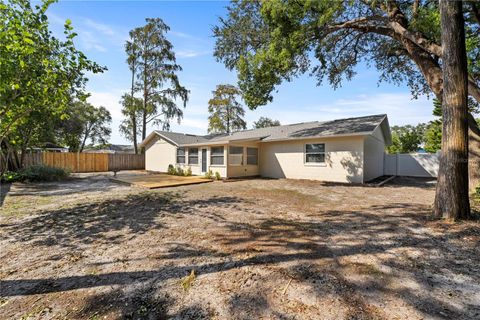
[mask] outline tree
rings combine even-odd
[[[440,36],[439,4],[435,1],[410,0],[402,1],[391,0],[381,1],[307,1],[285,0],[258,1],[240,0],[229,5],[227,18],[220,18],[220,24],[213,29],[216,42],[214,55],[228,67],[237,71],[239,82],[246,103],[251,109],[265,104],[273,99],[272,93],[279,84],[307,72],[316,76],[319,84],[326,78],[335,89],[344,81],[352,78],[355,74],[355,67],[361,60],[376,67],[380,74],[380,81],[389,81],[397,84],[406,82],[415,96],[432,93],[440,100],[445,86],[442,69],[444,59]],[[480,31],[479,4],[470,1],[465,3],[465,37],[468,47],[468,92],[476,101],[480,102],[480,49],[478,37]],[[463,203],[468,200],[468,192],[462,195],[456,189],[454,202]],[[461,170],[453,170],[449,175],[466,174]],[[468,122],[475,127],[475,121]],[[463,179],[458,176],[451,179]],[[440,170],[444,175],[447,170]],[[455,117],[462,116],[456,112]],[[462,138],[468,139],[460,132]]]
[[[253,123],[253,128],[257,128],[255,129],[261,128],[277,126],[281,126],[280,121],[276,120],[273,120],[267,117],[260,117],[257,121]]]
[[[441,63],[442,51],[440,44],[440,32],[438,3],[434,1],[411,0],[401,1],[390,0],[384,1],[307,1],[285,0],[258,1],[240,0],[229,5],[227,18],[221,18],[219,25],[213,28],[216,43],[214,55],[229,68],[238,70],[239,85],[247,105],[253,109],[274,99],[271,94],[281,82],[308,72],[316,76],[319,84],[326,78],[335,89],[345,80],[351,79],[356,73],[355,66],[361,61],[365,61],[370,65],[374,65],[380,73],[380,81],[389,81],[396,83],[406,82],[414,95],[434,93],[440,99],[443,88]],[[480,70],[478,36],[480,25],[475,13],[479,7],[478,3],[469,2],[466,11],[466,27],[469,44],[469,93],[480,102]]]
[[[82,152],[88,140],[93,144],[98,143],[103,144],[107,144],[111,133],[110,124],[112,119],[109,111],[104,107],[95,107],[88,103],[81,101],[72,102],[68,112],[68,118],[59,122],[57,132],[57,141],[69,147],[70,152]]]
[[[441,120],[434,120],[429,123],[425,132],[425,139],[424,137],[425,142],[424,147],[425,151],[432,153],[435,153],[441,150],[442,130],[442,124]]]
[[[138,126],[139,110],[141,110],[140,106],[135,105],[136,100],[134,96],[135,92],[135,79],[138,66],[138,62],[139,58],[137,53],[138,49],[136,43],[127,40],[125,47],[127,55],[127,62],[129,66],[131,73],[131,82],[130,99],[127,101],[126,95],[122,97],[122,114],[128,119],[122,121],[120,128],[121,133],[127,137],[127,139],[133,142],[135,154],[138,154],[138,137],[137,130]],[[134,36],[134,34],[131,30],[130,35],[132,39]],[[143,101],[141,101],[141,102],[143,106]]]
[[[119,128],[121,134],[128,140],[134,142],[134,148],[136,155],[138,152],[138,147],[137,143],[140,132],[136,129],[142,127],[141,121],[142,117],[143,100],[140,98],[136,98],[124,93],[120,102],[122,106],[122,111],[121,111],[124,116]]]
[[[50,31],[46,12],[53,1],[46,0],[33,7],[28,0],[8,0],[0,3],[0,75],[0,145],[2,149],[2,157],[7,158],[12,168],[18,168],[22,166],[22,161],[17,158],[18,149],[24,150],[39,137],[45,133],[43,128],[47,128],[56,119],[65,119],[68,106],[73,98],[81,100],[86,99],[85,86],[87,79],[84,75],[86,70],[94,73],[101,72],[106,69],[87,59],[83,53],[75,48],[74,41],[76,35],[68,19],[64,27],[65,41],[55,38]]]
[[[392,126],[391,130],[392,132],[392,144],[387,147],[387,151],[392,154],[395,153],[407,153],[416,152],[420,147],[423,142],[423,138],[425,134],[425,124],[419,124],[416,126],[409,125],[401,126]]]
[[[465,42],[464,24],[462,12],[462,2],[456,1],[440,0],[441,27],[443,55],[443,81],[444,87],[442,105],[442,118],[443,122],[442,133],[442,152],[440,156],[440,164],[437,182],[437,191],[435,196],[434,209],[435,216],[451,219],[467,218],[471,217],[469,200],[468,171],[468,84],[467,61]]]
[[[435,153],[441,149],[442,131],[442,102],[438,99],[433,99],[433,107],[434,105],[433,115],[439,118],[429,122],[426,129],[425,133],[424,142],[425,143],[424,147],[427,152]],[[480,112],[478,103],[473,99],[469,96],[468,103],[468,109],[471,115],[478,115]]]
[[[217,85],[217,88],[212,92],[214,97],[208,101],[209,105],[208,110],[210,114],[209,119],[209,125],[208,132],[221,133],[229,133],[246,128],[246,122],[242,119],[245,115],[245,111],[240,103],[236,99],[237,96],[241,96],[241,91],[233,85],[225,84]]]
[[[156,125],[161,125],[164,130],[168,130],[170,125],[170,121],[176,117],[179,122],[183,115],[183,111],[177,106],[177,100],[182,101],[184,108],[188,99],[188,90],[180,84],[177,74],[182,70],[181,66],[177,64],[172,44],[166,39],[165,34],[170,28],[159,18],[151,19],[147,17],[145,26],[136,28],[130,32],[130,39],[126,46],[128,57],[127,61],[134,76],[136,72],[135,91],[141,92],[143,104],[141,114],[141,131],[142,139],[146,139],[147,126],[150,122]],[[133,130],[136,123],[132,118],[130,121]],[[136,134],[132,133],[132,136],[135,140]],[[134,115],[130,113],[130,118]]]

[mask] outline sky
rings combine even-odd
[[[179,76],[182,85],[191,91],[180,125],[173,119],[171,131],[195,134],[206,134],[208,126],[208,102],[216,85],[224,83],[236,84],[237,78],[236,73],[227,69],[221,62],[217,62],[213,55],[215,40],[212,35],[212,27],[218,23],[219,17],[225,16],[228,2],[220,1],[60,1],[49,8],[48,14],[51,28],[55,35],[61,37],[65,20],[70,18],[74,30],[78,35],[75,39],[76,47],[84,52],[88,58],[109,69],[101,74],[88,74],[87,90],[91,95],[88,100],[93,105],[106,107],[112,114],[112,133],[110,142],[114,144],[126,144],[130,143],[119,133],[118,127],[122,119],[120,101],[123,93],[129,92],[131,75],[126,62],[124,47],[130,29],[145,25],[145,18],[160,18],[171,28],[166,37],[172,42],[178,63],[183,69]],[[273,96],[273,102],[253,110],[246,109],[246,119],[248,128],[261,116],[279,120],[283,124],[313,121],[321,121],[358,116],[387,113],[391,125],[415,124],[432,120],[432,101],[423,96],[413,100],[409,88],[405,85],[400,86],[384,83],[378,84],[379,74],[374,68],[370,69],[365,65],[360,65],[353,80],[344,82],[342,87],[335,90],[325,81],[321,86],[317,86],[316,79],[305,75],[279,86]],[[158,128],[150,127],[148,132]]]

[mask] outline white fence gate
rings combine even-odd
[[[416,177],[437,177],[439,165],[439,154],[419,153],[412,154],[384,154],[384,174],[387,175],[409,176]]]

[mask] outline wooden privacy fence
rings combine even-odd
[[[63,153],[47,152],[43,153],[25,154],[24,167],[41,164],[53,167],[69,169],[72,172],[101,172],[127,170],[141,170],[145,169],[145,159],[143,154],[118,154],[96,153]]]

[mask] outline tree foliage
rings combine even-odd
[[[50,30],[46,12],[54,1],[45,0],[34,6],[27,0],[8,0],[0,3],[0,141],[4,151],[3,156],[11,155],[16,166],[21,165],[21,160],[16,159],[18,150],[24,151],[31,144],[52,134],[51,127],[55,121],[68,118],[67,110],[70,103],[75,100],[86,100],[85,88],[86,81],[85,72],[102,72],[104,68],[91,61],[80,51],[75,48],[74,41],[76,35],[71,24],[70,20],[66,20],[64,27],[65,40],[63,41],[53,36]]]
[[[391,126],[392,136],[392,144],[389,146],[387,148],[388,153],[392,154],[397,153],[409,153],[418,151],[423,143],[426,125],[424,124],[419,124],[416,126],[409,125],[401,126]]]
[[[290,80],[306,72],[315,76],[319,84],[326,79],[335,88],[356,75],[355,67],[362,61],[380,71],[380,81],[389,81],[397,84],[406,82],[414,95],[433,92],[437,97],[441,97],[443,86],[441,65],[440,24],[438,2],[425,0],[387,1],[336,1],[326,0],[310,1],[282,0],[261,1],[239,0],[229,4],[227,17],[220,19],[219,25],[213,28],[216,43],[214,55],[230,69],[235,69],[238,73],[240,87],[247,105],[251,108],[266,104],[273,99],[272,93],[281,82]],[[470,94],[480,101],[479,34],[478,7],[479,3],[469,2],[465,4],[466,35],[468,48],[470,78],[469,87]]]
[[[130,39],[126,44],[127,62],[136,80],[133,86],[134,92],[140,92],[142,98],[141,121],[141,131],[142,139],[146,139],[147,125],[151,123],[160,126],[165,130],[169,130],[171,120],[176,118],[179,122],[183,115],[182,109],[178,105],[176,100],[180,100],[184,108],[188,99],[188,90],[181,85],[177,74],[182,70],[181,66],[177,64],[173,47],[166,37],[169,27],[159,18],[152,19],[147,17],[145,26],[136,28],[130,31]],[[133,132],[130,136],[134,137],[136,136]],[[131,118],[135,114],[128,114]],[[129,120],[132,124],[137,122]],[[131,96],[134,98],[133,91]]]
[[[253,123],[253,128],[257,128],[255,129],[261,128],[277,126],[279,126],[281,125],[279,120],[274,120],[267,117],[260,117],[257,121]]]
[[[128,94],[124,94],[120,102],[122,106],[122,110],[121,111],[124,118],[121,123],[119,129],[121,134],[129,141],[134,142],[135,153],[138,153],[137,146],[135,142],[140,138],[140,132],[136,129],[143,127],[141,122],[142,118],[143,99],[134,97]]]
[[[241,96],[241,91],[233,85],[225,84],[217,85],[217,88],[212,92],[214,97],[208,101],[209,105],[208,110],[210,114],[209,119],[209,125],[208,132],[219,133],[229,133],[246,128],[246,123],[243,118],[245,115],[245,111],[242,106],[237,100],[237,96]]]

